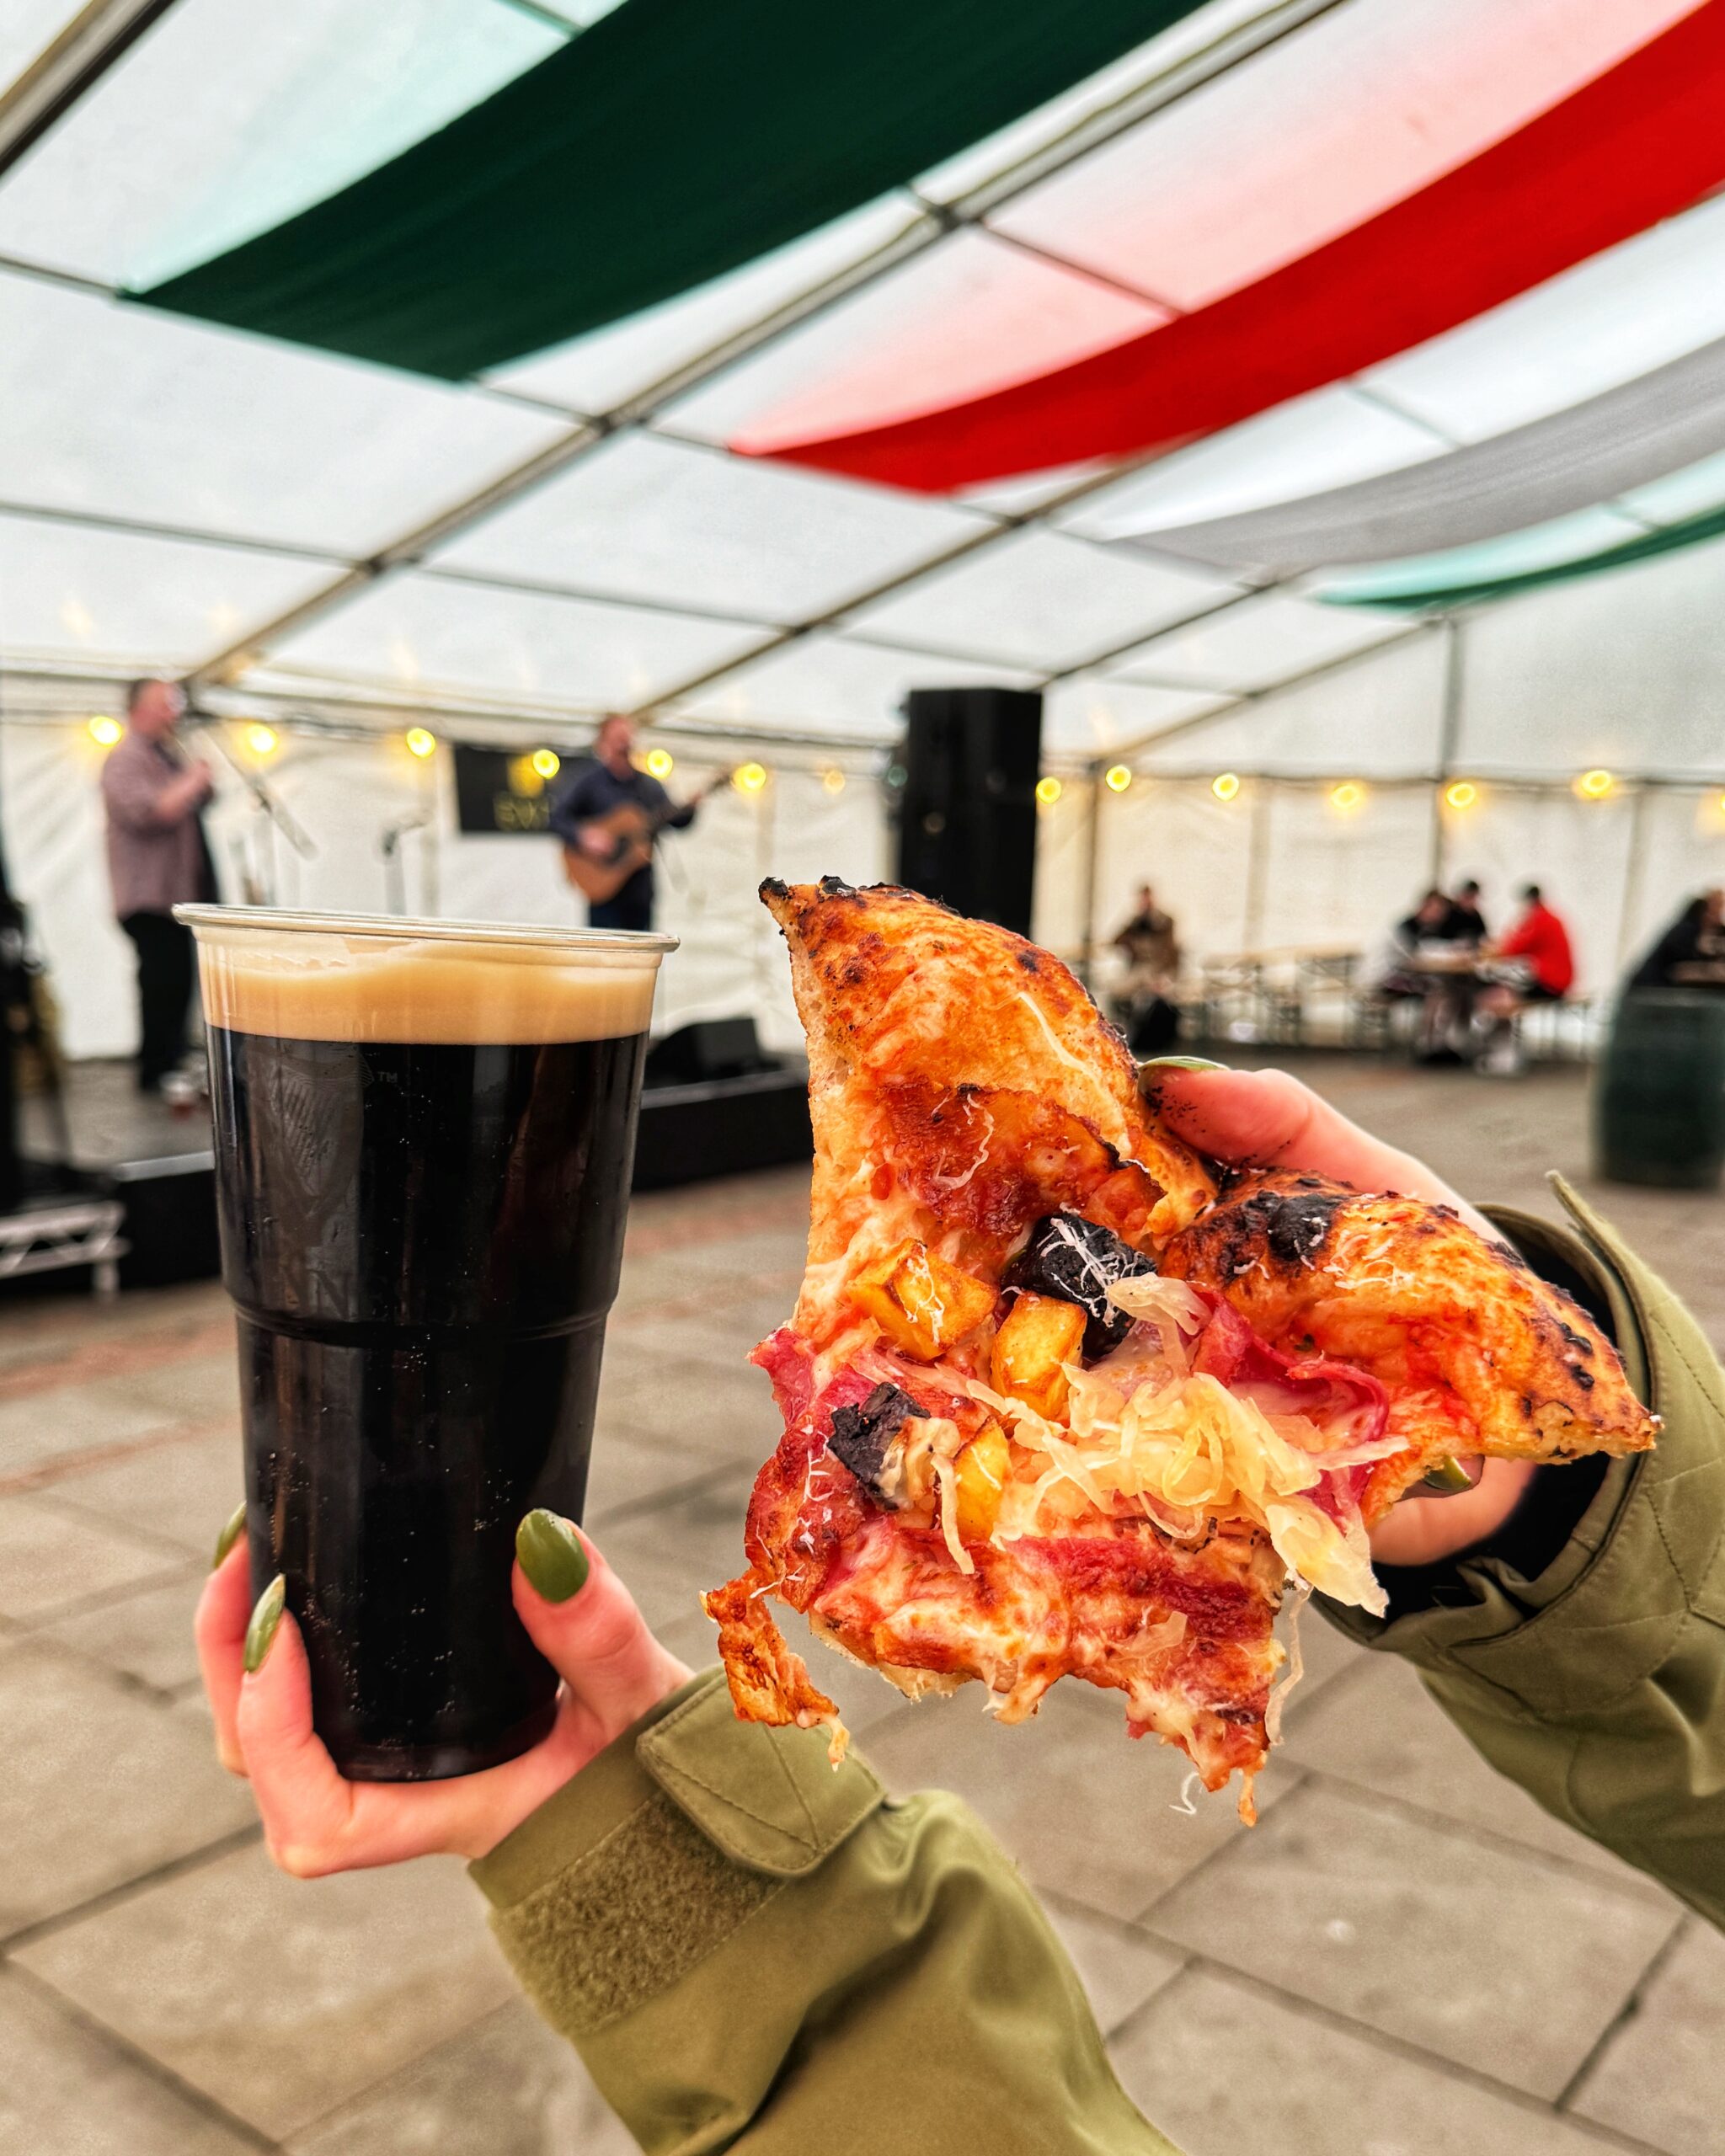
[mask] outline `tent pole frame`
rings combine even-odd
[[[1433,786],[1429,889],[1442,889],[1447,869],[1448,828],[1445,815],[1445,792],[1453,777],[1463,711],[1463,655],[1461,622],[1451,614],[1443,619],[1445,646],[1441,708],[1436,772]]]
[[[1092,760],[1087,767],[1088,798],[1087,803],[1084,870],[1084,903],[1081,932],[1081,954],[1077,971],[1084,986],[1093,992],[1094,980],[1103,798],[1107,790],[1102,777],[1106,764],[1100,759]]]
[[[1655,789],[1643,782],[1636,785],[1632,803],[1624,881],[1621,898],[1616,943],[1617,974],[1621,977],[1632,956],[1635,938],[1634,916],[1639,903],[1645,862],[1647,811]]]
[[[142,35],[168,12],[174,0],[90,0],[8,86],[0,88],[0,176],[18,163],[108,73]]]
[[[1258,948],[1262,932],[1271,839],[1271,815],[1278,782],[1274,779],[1253,780],[1247,839],[1247,852],[1242,949],[1250,952]]]

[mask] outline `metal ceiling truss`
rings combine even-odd
[[[120,60],[137,39],[168,10],[174,0],[90,0],[10,85],[0,92],[0,177],[23,157]]]

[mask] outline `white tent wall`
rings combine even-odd
[[[136,1043],[132,948],[113,919],[104,846],[104,822],[97,787],[103,753],[80,728],[8,724],[0,727],[0,811],[9,887],[30,911],[37,941],[47,959],[60,1011],[63,1047],[73,1057],[130,1054]]]
[[[1360,807],[1344,812],[1335,808],[1323,787],[1274,785],[1267,819],[1268,838],[1261,874],[1261,915],[1249,941],[1263,945],[1352,943],[1368,953],[1381,942],[1391,924],[1411,910],[1426,881],[1432,825],[1431,794],[1428,786],[1371,785]]]
[[[1091,787],[1087,782],[1066,781],[1060,797],[1051,804],[1039,805],[1037,812],[1037,857],[1033,894],[1032,929],[1034,939],[1071,962],[1081,953],[1085,942],[1091,835]]]
[[[1147,881],[1178,923],[1184,948],[1196,954],[1242,947],[1248,934],[1246,909],[1253,803],[1248,797],[1221,803],[1202,780],[1140,780],[1123,795],[1107,795],[1101,808],[1095,927],[1106,938],[1128,915],[1138,885]]]

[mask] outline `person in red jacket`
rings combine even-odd
[[[1474,1023],[1484,1036],[1477,1067],[1498,1075],[1519,1070],[1521,1063],[1512,1022],[1518,1011],[1534,1002],[1562,1001],[1574,984],[1575,967],[1568,934],[1560,917],[1544,903],[1540,886],[1530,883],[1519,893],[1525,910],[1508,934],[1487,947],[1487,985],[1477,1001]]]

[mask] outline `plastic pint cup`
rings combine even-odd
[[[551,1729],[558,1681],[514,1614],[510,1572],[516,1523],[533,1506],[580,1517],[606,1318],[617,1288],[654,977],[672,937],[189,906],[177,912],[195,931],[209,1039],[223,1279],[238,1311],[250,1566],[254,1595],[280,1572],[311,1661],[314,1723],[344,1774],[357,1780],[416,1780],[474,1772],[523,1753]]]

